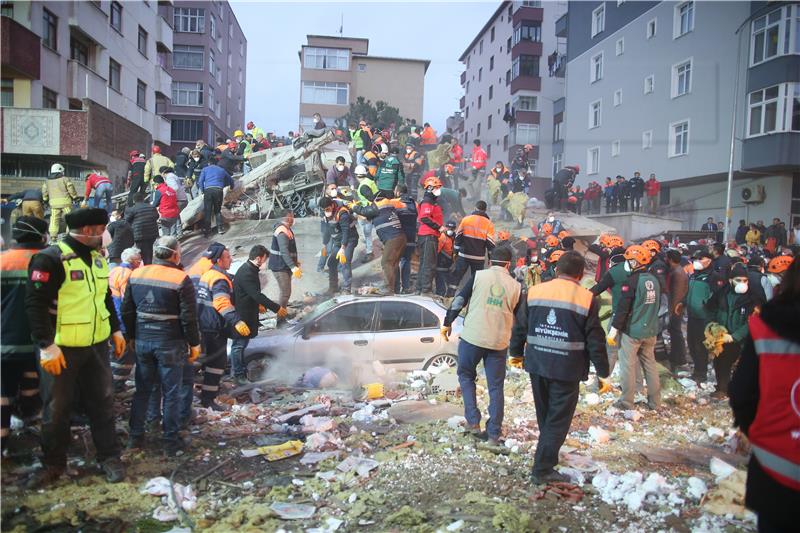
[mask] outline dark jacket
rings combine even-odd
[[[125,213],[125,221],[131,226],[133,233],[134,241],[145,241],[157,239],[159,235],[158,226],[159,215],[157,209],[153,206],[147,203],[139,202],[128,208]]]
[[[189,156],[182,152],[178,152],[174,158],[175,162],[174,173],[179,177],[186,177],[188,174],[189,176],[188,169]]]
[[[644,180],[640,177],[635,177],[635,176],[629,180],[630,191],[632,197],[642,197],[644,193]]]
[[[232,175],[235,171],[239,164],[246,159],[242,156],[237,154],[226,148],[222,153],[219,160],[218,166],[224,169],[227,173]]]
[[[714,315],[712,320],[725,327],[733,338],[735,343],[740,343],[748,334],[748,320],[755,308],[756,304],[756,300],[749,291],[743,294],[736,294],[730,283],[727,283],[723,289],[717,292],[709,303],[709,307],[713,310]]]
[[[34,361],[35,348],[31,336],[31,331],[26,314],[26,280],[28,276],[28,266],[33,255],[45,247],[43,243],[25,243],[0,253],[0,294],[2,298],[2,305],[0,315],[0,349],[3,361],[15,360],[22,361]]]
[[[660,306],[660,299],[661,289],[659,281],[654,274],[643,270],[639,270],[632,273],[622,284],[620,301],[616,308],[612,322],[612,326],[621,332],[635,339],[644,339],[656,336],[659,331],[658,311]]]
[[[757,459],[751,456],[749,464],[746,484],[745,505],[767,521],[775,528],[790,531],[796,529],[796,515],[800,497],[797,492],[778,482],[761,467]],[[759,379],[759,360],[752,338],[748,335],[743,344],[741,355],[735,367],[729,387],[730,404],[733,412],[734,422],[747,436],[756,415],[760,399]],[[797,326],[797,318],[800,314],[800,302],[782,303],[774,300],[763,306],[760,317],[769,327],[783,338],[796,343],[800,342],[800,330]]]
[[[767,299],[765,291],[762,282],[765,276],[760,270],[755,267],[748,267],[747,275],[748,279],[749,291],[755,301],[757,306],[763,306]]]
[[[622,285],[629,274],[624,268],[624,262],[615,265],[608,269],[604,274],[599,283],[598,283],[589,290],[596,296],[598,296],[607,290],[610,290],[612,299],[611,301],[612,315],[616,310],[622,295]]]
[[[357,246],[358,240],[358,233],[356,227],[356,219],[351,213],[349,209],[343,206],[339,206],[331,219],[323,218],[324,229],[323,234],[323,244],[327,246],[330,241],[334,247],[345,247],[354,242]]]
[[[246,261],[237,271],[233,279],[235,305],[240,318],[247,324],[251,332],[250,338],[257,337],[259,328],[259,304],[272,311],[276,312],[280,309],[280,305],[266,297],[261,291],[261,285],[259,277],[259,268],[250,261]]]
[[[713,314],[709,304],[714,294],[725,286],[725,280],[714,271],[710,265],[707,270],[697,271],[691,275],[689,281],[689,287],[686,306],[687,310],[687,317],[692,318],[703,319],[707,322],[713,321]]]
[[[679,303],[684,303],[688,292],[688,274],[679,264],[670,270],[667,276],[667,292],[670,312],[674,312],[675,306]]]
[[[731,265],[731,258],[724,253],[712,261],[712,267],[718,274],[724,278],[726,278]]]
[[[107,230],[112,238],[112,240],[107,249],[108,253],[108,257],[111,262],[119,263],[121,258],[121,253],[126,249],[134,246],[134,235],[130,224],[122,218],[107,225]]]
[[[738,244],[745,244],[746,240],[746,235],[750,227],[746,225],[739,225],[737,229],[735,237],[735,242]]]
[[[404,203],[405,207],[397,210],[397,214],[406,237],[408,245],[414,246],[415,244],[417,232],[417,206],[415,201],[411,195],[406,194],[401,196],[400,201]]]

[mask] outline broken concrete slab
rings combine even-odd
[[[389,409],[389,416],[401,423],[409,424],[436,421],[445,421],[454,416],[463,415],[463,408],[457,405],[446,403],[431,403],[428,401],[404,401],[396,404]]]

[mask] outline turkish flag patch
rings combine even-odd
[[[623,285],[621,289],[622,292],[627,292],[629,290],[629,286],[625,285]]]
[[[36,281],[43,282],[48,282],[50,277],[50,273],[48,272],[37,270],[33,270],[31,273],[31,281],[38,282]]]
[[[85,279],[84,276],[84,272],[79,270],[72,270],[74,271],[70,271],[70,279],[73,281],[77,281]]]

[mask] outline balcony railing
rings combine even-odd
[[[107,107],[107,87],[106,80],[87,66],[82,64],[75,60],[68,60],[68,81],[67,94],[68,98],[79,99],[87,98]]]
[[[556,20],[555,25],[555,33],[557,37],[563,38],[567,38],[568,34],[568,13],[564,13],[560,18]]]
[[[37,35],[9,17],[3,16],[0,28],[0,34],[2,54],[2,68],[3,72],[9,71],[21,76],[31,79],[40,79],[40,39]]]
[[[465,71],[461,73],[460,78],[460,83],[462,86],[465,85],[466,82],[467,72]]]

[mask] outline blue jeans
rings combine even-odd
[[[399,294],[401,291],[401,287],[403,292],[412,290],[411,283],[411,260],[416,248],[416,242],[407,242],[404,253],[401,257],[399,265],[400,271],[400,276],[395,288],[395,292]]]
[[[236,337],[232,339],[232,343],[230,351],[231,369],[232,375],[236,377],[245,377],[247,372],[247,368],[244,361],[244,352],[249,343],[250,339],[246,337]]]
[[[342,276],[342,281],[341,290],[346,292],[351,290],[352,286],[352,260],[355,249],[358,243],[352,240],[345,248],[345,255],[347,259],[346,264],[340,264],[335,256],[339,249],[335,245],[329,248],[327,259],[328,263],[329,289],[336,290],[338,283],[338,273],[341,272]]]
[[[130,437],[140,437],[144,435],[144,424],[153,387],[157,379],[160,379],[163,396],[163,437],[166,442],[177,442],[180,423],[180,402],[181,380],[187,357],[187,344],[182,340],[156,342],[152,341],[137,340],[135,345],[137,362],[135,373],[136,389],[133,399],[130,418]]]
[[[110,183],[102,183],[96,187],[93,203],[93,207],[98,208],[103,206],[109,214],[113,210],[112,201],[113,185]]]
[[[373,231],[374,227],[372,222],[365,219],[363,220],[359,220],[358,223],[361,228],[364,237],[365,251],[368,255],[373,253]]]
[[[489,418],[486,424],[486,430],[489,438],[496,439],[500,437],[504,413],[504,381],[506,373],[506,349],[496,351],[479,347],[461,339],[458,348],[458,362],[457,373],[463,397],[466,421],[469,425],[474,426],[480,424],[481,414],[477,406],[476,391],[477,367],[479,362],[483,361],[489,392]]]

